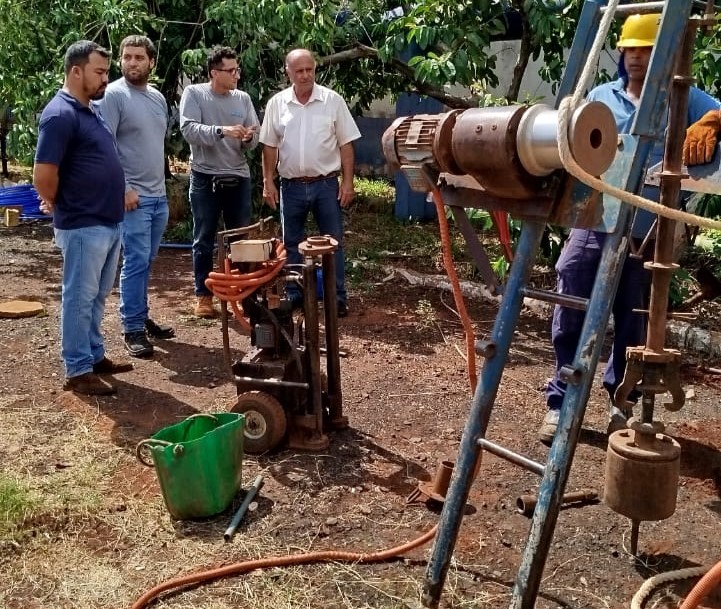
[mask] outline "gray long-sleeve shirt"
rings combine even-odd
[[[115,137],[121,164],[125,173],[126,189],[132,189],[144,196],[165,196],[165,175],[164,146],[168,125],[168,112],[165,98],[157,89],[150,85],[141,88],[129,84],[124,78],[120,78],[109,85],[102,100],[97,103],[100,113]]]
[[[186,86],[183,92],[180,103],[180,129],[191,150],[191,168],[200,172],[215,175],[231,175],[249,177],[250,173],[244,151],[257,147],[259,128],[255,131],[252,141],[244,142],[234,138],[222,138],[216,132],[216,127],[238,125],[259,127],[259,122],[250,97],[246,92],[239,90],[231,90],[225,95],[214,93],[209,83]]]

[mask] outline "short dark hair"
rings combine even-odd
[[[70,45],[66,51],[64,58],[64,67],[65,75],[68,75],[74,66],[84,67],[89,61],[89,57],[93,52],[108,60],[111,56],[110,52],[95,42],[87,40],[80,40]]]
[[[126,46],[135,47],[143,47],[147,53],[150,60],[155,60],[157,56],[156,48],[152,41],[147,36],[141,35],[129,35],[122,40],[120,46],[120,52],[121,56]]]
[[[225,46],[215,46],[208,52],[207,61],[207,65],[208,77],[210,74],[211,70],[219,68],[222,64],[224,59],[237,59],[237,53],[232,48]]]

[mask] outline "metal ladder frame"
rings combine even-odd
[[[574,361],[562,369],[569,384],[560,413],[558,428],[545,466],[485,439],[491,414],[504,369],[545,224],[525,221],[490,340],[486,345],[484,362],[461,441],[458,458],[441,515],[438,532],[427,568],[422,601],[425,606],[434,609],[438,607],[472,483],[476,463],[484,449],[540,475],[538,501],[512,594],[510,609],[530,609],[534,607],[570,470],[606,329],[627,251],[632,218],[630,206],[621,203],[615,229],[606,238],[596,279],[586,309],[586,314]],[[681,47],[693,0],[667,0],[663,5],[662,18],[634,124],[629,135],[620,137],[619,153],[624,159],[615,172],[608,171],[607,181],[632,192],[640,192],[647,162],[655,140],[663,134],[669,90],[675,63],[675,51]],[[562,82],[559,88],[556,105],[573,90],[579,78],[598,28],[605,3],[594,0],[585,0]],[[644,10],[644,4],[621,6],[618,13]]]

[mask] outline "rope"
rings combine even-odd
[[[669,582],[699,577],[710,571],[708,566],[692,567],[663,573],[653,576],[645,581],[633,597],[631,603],[631,609],[641,609],[646,599],[654,589]]]
[[[702,217],[669,207],[606,183],[582,169],[576,162],[571,152],[568,139],[569,123],[572,113],[581,103],[585,92],[591,85],[595,76],[597,62],[617,7],[619,0],[611,0],[603,16],[587,62],[572,96],[562,99],[558,112],[558,141],[559,155],[565,170],[583,183],[600,192],[611,195],[626,203],[672,220],[708,229],[721,230],[721,221]]]

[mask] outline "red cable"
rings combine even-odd
[[[472,392],[475,393],[477,378],[475,354],[475,340],[473,327],[465,306],[458,276],[453,262],[451,249],[449,225],[445,213],[445,205],[440,191],[436,186],[431,191],[439,221],[439,229],[441,240],[444,266],[452,286],[454,298],[465,332],[468,375]]]

